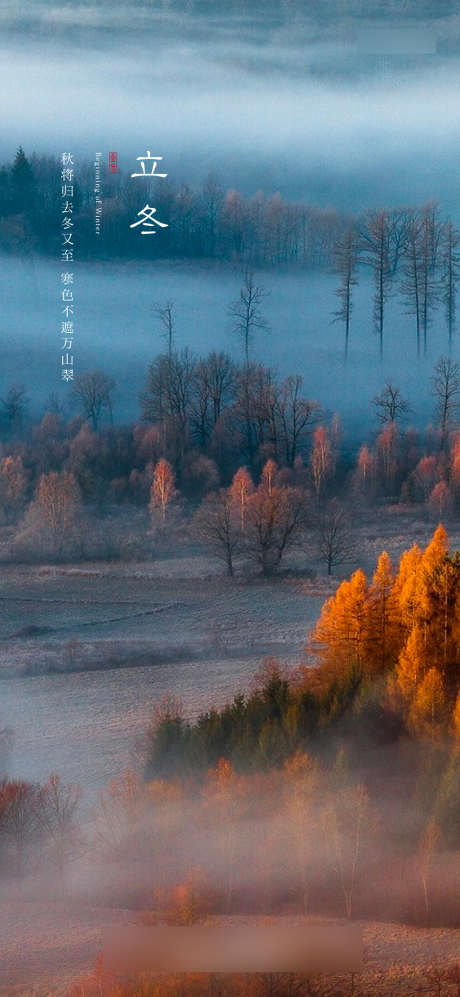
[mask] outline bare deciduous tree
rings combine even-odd
[[[437,277],[437,261],[441,229],[438,214],[437,204],[430,202],[421,209],[420,264],[421,290],[421,322],[423,334],[424,355],[427,351],[427,345],[428,329],[431,323],[433,309],[439,300],[439,285]]]
[[[200,359],[196,366],[191,417],[194,435],[202,446],[206,447],[226,405],[232,400],[236,376],[235,364],[225,352],[218,352],[212,351],[207,358]]]
[[[362,248],[364,252],[364,261],[370,265],[373,273],[375,290],[374,299],[374,326],[379,338],[380,359],[383,357],[383,350],[385,307],[389,294],[393,276],[390,258],[390,248],[392,228],[391,216],[387,210],[376,212],[370,212],[366,217],[365,223],[361,228],[360,234]]]
[[[162,335],[166,343],[168,356],[171,358],[173,350],[175,327],[175,315],[174,317],[175,303],[171,299],[162,304],[156,302],[153,307],[154,313],[159,320],[162,328]]]
[[[306,508],[305,493],[300,489],[280,486],[276,483],[269,484],[263,480],[249,500],[248,508],[246,544],[249,555],[260,567],[264,575],[271,575],[277,570],[283,557],[304,529],[306,517]]]
[[[460,365],[448,357],[442,356],[435,367],[432,379],[432,390],[436,400],[436,417],[440,432],[440,445],[442,449],[446,446],[448,435],[457,414],[460,401]]]
[[[205,544],[209,545],[216,557],[224,561],[228,574],[231,578],[234,573],[234,557],[241,545],[241,533],[238,510],[232,497],[230,490],[221,489],[216,493],[212,493],[206,497],[197,512],[194,521],[194,529],[196,534]]]
[[[297,375],[285,378],[276,396],[276,408],[275,417],[278,424],[277,436],[281,452],[279,456],[284,459],[289,467],[293,466],[301,448],[305,443],[312,428],[318,411],[318,404],[306,399],[301,395],[303,382],[301,375]]]
[[[26,855],[30,846],[34,844],[40,836],[41,830],[41,801],[40,786],[21,780],[4,780],[0,785],[0,841],[13,850],[15,870],[18,875],[23,871]]]
[[[50,547],[52,553],[61,556],[66,548],[72,547],[76,540],[76,528],[81,508],[81,494],[74,475],[66,471],[60,473],[54,471],[41,476],[36,496],[28,509],[23,532],[21,536],[33,546],[44,541],[46,547]]]
[[[360,857],[362,852],[364,832],[367,828],[369,813],[369,798],[365,785],[359,784],[336,790],[325,812],[325,829],[332,847],[333,861],[343,896],[347,918],[351,918],[353,910],[353,903]]]
[[[353,289],[358,283],[356,275],[358,260],[358,241],[357,234],[354,228],[350,226],[336,244],[335,255],[335,268],[340,277],[340,284],[335,293],[340,303],[339,307],[334,313],[334,321],[340,321],[344,324],[345,334],[344,357],[346,362],[348,355],[350,326],[353,307]]]
[[[79,839],[79,831],[76,819],[76,811],[82,794],[79,786],[75,784],[64,784],[58,775],[53,773],[41,791],[40,810],[40,824],[46,838],[47,849],[49,857],[57,869],[60,878],[62,883],[67,862],[77,854]]]
[[[426,355],[428,331],[431,321],[433,309],[439,299],[439,283],[437,277],[437,268],[442,227],[439,220],[437,206],[431,201],[421,209],[410,213],[407,229],[407,238],[404,256],[403,277],[401,284],[401,289],[407,301],[409,313],[414,314],[416,319],[417,355],[420,356],[421,338],[423,333],[423,347]]]
[[[432,818],[428,822],[421,835],[418,850],[418,864],[423,891],[424,905],[426,923],[429,924],[431,911],[431,892],[432,870],[433,858],[440,840],[441,834],[440,829]]]
[[[410,412],[410,407],[408,401],[402,397],[401,389],[388,380],[385,384],[381,392],[372,399],[372,403],[375,407],[379,421],[384,425],[391,423],[395,423],[401,420],[403,416]]]
[[[441,257],[442,272],[441,277],[441,286],[442,300],[444,305],[448,330],[449,351],[451,349],[456,320],[457,289],[460,276],[460,254],[458,250],[460,243],[460,236],[452,222],[448,221],[444,227],[443,234]]]
[[[416,325],[417,358],[420,356],[421,332],[421,302],[422,298],[419,253],[419,247],[421,227],[421,222],[417,212],[411,212],[408,224],[407,242],[403,267],[403,276],[401,282],[401,290],[406,300],[409,314],[415,315]]]
[[[103,413],[108,413],[111,422],[113,420],[112,397],[116,382],[110,377],[101,371],[85,372],[77,377],[74,384],[73,392],[80,402],[85,416],[91,423],[93,431],[97,432]]]
[[[315,526],[318,549],[321,559],[325,561],[328,575],[332,574],[334,568],[350,560],[353,554],[354,546],[351,535],[350,517],[347,510],[334,498],[316,515]]]
[[[189,425],[192,409],[197,361],[190,349],[186,348],[179,352],[173,351],[172,355],[162,354],[149,366],[146,388],[141,396],[142,416],[147,421],[163,423],[169,422],[174,426],[179,439],[180,447],[184,449],[189,429]]]
[[[8,456],[0,460],[0,513],[6,521],[14,521],[23,513],[26,499],[27,489],[27,477],[21,456]]]
[[[249,270],[245,273],[243,285],[240,290],[238,299],[229,305],[229,314],[233,320],[233,329],[241,339],[246,364],[249,368],[249,348],[256,331],[266,329],[267,323],[262,314],[261,307],[261,302],[267,294],[263,287],[256,284],[254,274]]]

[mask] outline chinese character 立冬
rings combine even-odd
[[[141,225],[147,228],[147,230],[141,229],[141,235],[155,234],[154,224],[164,228],[169,226],[165,223],[163,223],[152,217],[156,213],[156,209],[151,207],[147,204],[137,215],[140,216],[139,221],[131,224],[129,228],[134,228]]]

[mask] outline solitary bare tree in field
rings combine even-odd
[[[267,323],[263,316],[260,305],[263,299],[267,294],[263,287],[256,284],[254,274],[248,270],[245,275],[238,299],[229,305],[229,314],[233,320],[233,329],[241,339],[245,359],[246,367],[249,367],[249,351],[250,345],[257,330],[267,329]]]

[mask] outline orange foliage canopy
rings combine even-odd
[[[375,573],[370,584],[360,569],[339,586],[334,596],[327,601],[307,644],[307,652],[315,657],[317,666],[313,673],[313,683],[323,689],[335,681],[341,681],[353,672],[366,679],[385,675],[389,694],[395,704],[405,711],[409,728],[419,733],[434,733],[447,724],[454,727],[453,710],[460,686],[460,557],[458,553],[450,554],[447,532],[439,525],[424,552],[416,545],[403,553],[396,574],[386,551],[380,555]]]

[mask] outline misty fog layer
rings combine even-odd
[[[405,313],[402,301],[389,299],[384,337],[384,360],[380,363],[377,337],[372,330],[372,280],[363,272],[356,293],[356,306],[353,313],[348,362],[344,365],[343,326],[331,320],[338,303],[334,293],[338,278],[320,273],[278,274],[271,272],[258,274],[258,281],[269,293],[262,305],[270,329],[257,333],[252,348],[253,360],[278,368],[280,374],[301,373],[306,396],[321,403],[325,412],[340,412],[347,435],[359,432],[371,412],[371,400],[388,376],[401,385],[412,406],[411,423],[423,427],[434,415],[430,379],[435,361],[448,349],[443,309],[436,313],[429,335],[427,356],[416,362],[415,320]],[[78,371],[100,368],[115,377],[118,383],[114,412],[117,422],[139,418],[138,395],[144,384],[148,363],[165,348],[153,302],[171,299],[176,303],[178,349],[187,346],[198,354],[222,348],[241,360],[241,348],[228,315],[228,304],[238,296],[241,280],[240,270],[162,264],[75,264],[76,329],[75,366]],[[52,392],[60,394],[69,415],[72,411],[72,391],[60,386],[58,366],[59,296],[59,264],[38,259],[32,263],[5,257],[0,260],[0,295],[2,300],[4,333],[0,377],[0,394],[12,383],[24,383],[36,413]],[[453,359],[458,358],[458,344],[454,342]]]
[[[357,210],[390,201],[395,204],[439,198],[445,210],[455,212],[455,171],[451,170],[460,150],[457,109],[460,69],[456,56],[427,55],[411,60],[359,56],[353,25],[318,32],[302,20],[289,24],[221,18],[184,18],[149,8],[35,5],[23,11],[7,6],[0,20],[0,82],[3,98],[1,157],[11,157],[20,142],[28,152],[58,153],[64,148],[92,157],[96,150],[117,150],[124,169],[148,146],[165,157],[171,180],[191,182],[201,179],[208,169],[218,169],[224,183],[252,192],[259,189]],[[444,35],[457,35],[456,19],[443,28]]]

